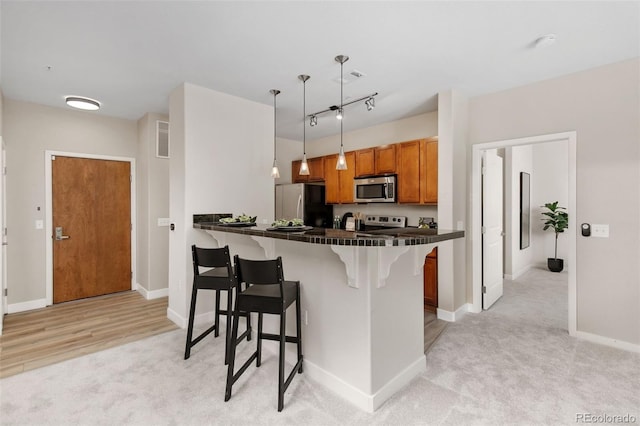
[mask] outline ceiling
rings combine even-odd
[[[172,1],[74,1],[0,1],[1,68],[0,83],[5,97],[63,108],[66,95],[82,95],[101,101],[101,111],[91,113],[137,120],[147,112],[168,113],[169,93],[184,81],[272,106],[271,88],[283,91],[278,97],[278,137],[302,140],[302,84],[296,77],[302,73],[312,76],[307,83],[307,114],[340,103],[340,66],[333,58],[341,53],[351,58],[344,66],[345,78],[354,69],[367,75],[344,85],[345,102],[377,91],[376,108],[368,113],[362,102],[345,108],[344,132],[438,109],[437,93],[454,87],[471,96],[497,91],[635,57],[640,56],[640,2],[546,2],[368,1],[276,2],[272,1],[196,2]],[[333,114],[324,114],[314,128],[307,127],[307,139],[311,140],[340,132]],[[550,32],[558,36],[555,45],[536,49],[534,40]]]

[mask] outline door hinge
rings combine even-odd
[[[6,287],[4,290],[4,295],[5,297],[8,296],[8,290]]]
[[[5,237],[6,236],[8,235],[7,227],[4,227],[3,233]]]
[[[131,270],[130,274],[130,278],[133,279],[133,273]]]
[[[482,166],[481,169],[481,174],[484,175],[485,175],[486,171],[486,167],[484,166]]]
[[[6,175],[7,173],[7,168],[5,165],[3,168],[3,174]]]
[[[484,234],[486,233],[486,228],[485,226],[481,226],[481,233]]]
[[[130,182],[132,182],[132,175],[130,175]]]
[[[486,286],[484,286],[482,287],[483,291],[483,294],[486,294],[487,293],[487,289]]]

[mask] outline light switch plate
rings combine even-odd
[[[609,238],[609,225],[607,224],[592,224],[591,227],[591,236],[596,237],[605,238]]]
[[[157,226],[162,227],[166,227],[170,225],[170,218],[158,218],[157,222]]]

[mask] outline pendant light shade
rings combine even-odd
[[[340,94],[340,108],[339,108],[336,116],[340,121],[340,149],[336,166],[336,170],[346,170],[347,168],[346,158],[344,153],[343,142],[343,81],[343,64],[350,59],[345,55],[339,55],[335,57],[335,61],[339,62],[341,67],[341,71],[340,86],[341,89]]]
[[[276,106],[276,97],[281,91],[276,89],[271,89],[269,93],[273,94],[274,100],[274,136],[273,140],[274,148],[274,155],[272,168],[271,175],[272,178],[279,178],[280,175],[276,160],[276,126],[277,122],[276,117],[277,119]]]
[[[302,118],[303,136],[303,158],[300,167],[299,171],[299,175],[309,175],[309,169],[306,154],[306,127],[305,123],[306,115],[306,82],[311,78],[307,75],[299,75],[298,77],[303,83],[303,114]]]

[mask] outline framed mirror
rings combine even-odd
[[[529,247],[530,241],[530,188],[530,175],[525,172],[520,172],[520,249],[522,250]]]

